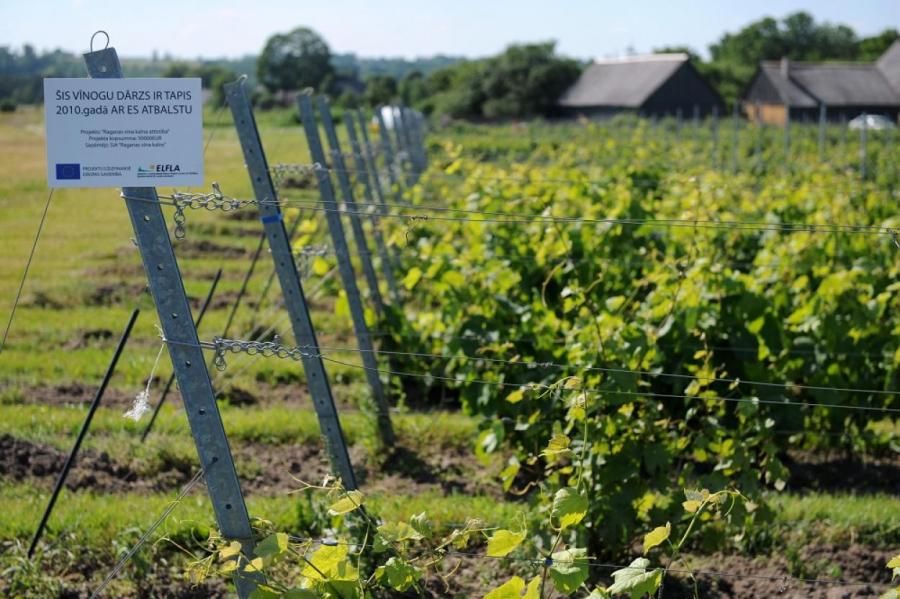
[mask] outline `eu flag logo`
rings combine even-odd
[[[80,163],[56,163],[56,180],[80,180]]]

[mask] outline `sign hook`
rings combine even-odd
[[[103,30],[97,30],[92,36],[90,40],[90,52],[94,52],[94,40],[98,34],[103,34],[106,38],[106,44],[104,50],[109,47],[110,38],[107,32]]]

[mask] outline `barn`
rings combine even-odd
[[[707,116],[716,111],[723,114],[724,106],[722,98],[712,86],[708,84],[692,64],[688,55],[683,53],[666,53],[594,61],[561,97],[558,103],[562,112],[570,116],[604,117],[623,112],[632,112],[647,116],[670,116],[680,113],[687,117],[696,113],[700,116]]]
[[[884,115],[895,122],[900,114],[900,41],[897,41],[874,63],[816,63],[796,62],[785,58],[760,64],[744,95],[744,109],[749,117],[765,123],[783,125],[789,115],[791,120],[808,121],[819,119],[820,106],[825,106],[827,118],[832,121],[849,120],[863,113]]]

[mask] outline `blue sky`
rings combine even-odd
[[[876,33],[887,27],[900,27],[900,0],[756,0],[633,0],[629,1],[583,0],[446,0],[438,2],[427,0],[270,0],[242,1],[155,0],[136,2],[129,0],[0,0],[0,44],[16,46],[29,42],[44,50],[57,47],[76,52],[86,51],[93,30],[106,29],[122,56],[149,56],[154,50],[180,57],[232,57],[258,52],[270,34],[304,24],[320,31],[335,52],[352,52],[365,56],[421,56],[441,53],[474,57],[495,53],[511,42],[557,40],[561,53],[580,58],[623,55],[629,47],[641,53],[663,45],[686,44],[705,54],[707,46],[725,31],[732,31],[765,15],[780,17],[797,10],[806,10],[818,19],[849,24],[862,36]]]

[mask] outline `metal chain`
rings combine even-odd
[[[173,219],[175,223],[174,236],[178,239],[184,239],[186,235],[186,220],[185,209],[195,210],[204,209],[209,211],[220,210],[228,212],[251,205],[259,205],[258,200],[240,200],[224,196],[217,182],[212,182],[213,192],[204,194],[200,193],[175,192],[170,196],[160,196],[161,199],[169,199],[175,207],[175,213]]]
[[[312,347],[306,346],[291,347],[281,344],[281,339],[276,335],[273,342],[250,341],[229,339],[215,337],[212,344],[214,349],[214,358],[213,362],[218,371],[224,371],[226,367],[225,353],[245,353],[249,355],[261,355],[265,357],[276,357],[298,361],[306,357],[322,357],[307,351]]]

